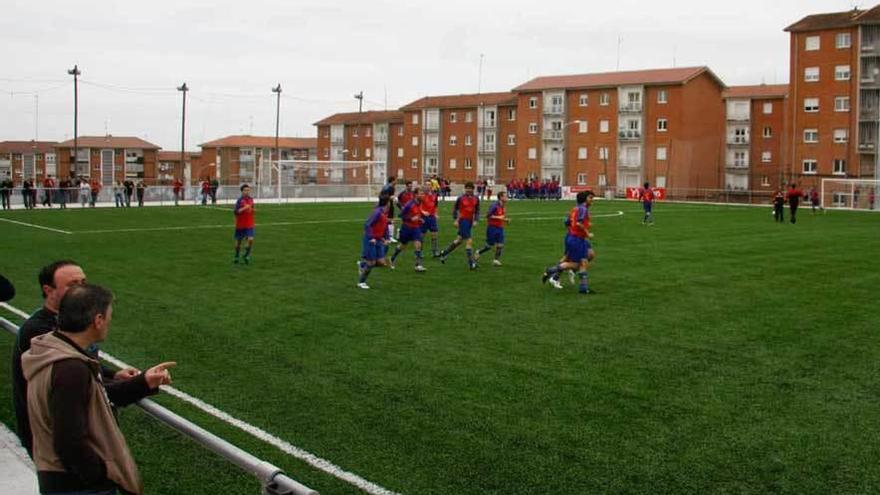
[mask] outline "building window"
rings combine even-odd
[[[588,151],[586,147],[579,147],[578,150],[578,159],[581,160],[586,160],[588,157]]]
[[[365,136],[367,137],[371,137],[372,133],[372,128],[370,127],[366,127],[365,132]]]
[[[508,134],[507,139],[507,144],[510,145],[515,145],[516,143],[516,138],[515,134]]]
[[[819,98],[804,98],[804,111],[808,113],[814,113],[819,112]]]
[[[587,183],[587,174],[585,173],[578,173],[577,176],[577,184],[580,185],[586,185]]]
[[[449,145],[452,146],[456,146],[457,144],[457,136],[455,135],[450,135],[449,140]]]
[[[359,130],[357,126],[355,126],[352,131],[352,136],[355,137],[359,137]]]
[[[364,153],[366,158],[368,159],[372,157],[372,152],[371,148],[365,148],[365,152]]]
[[[411,168],[413,169],[417,169],[418,167],[418,159],[416,158],[412,158],[411,163]]]
[[[846,159],[833,159],[833,175],[846,175]]]
[[[835,106],[835,112],[850,112],[850,97],[846,96],[842,96],[840,97],[836,97],[834,102]]]
[[[748,166],[747,158],[746,157],[746,153],[738,151],[734,153],[734,167],[740,168],[744,168]]]
[[[836,33],[836,48],[841,49],[851,48],[851,33],[847,32]]]
[[[411,145],[415,147],[417,147],[419,144],[419,140],[418,136],[413,136],[411,140]]]
[[[664,175],[658,175],[655,180],[655,183],[656,187],[661,188],[665,188],[666,186],[666,176]]]
[[[771,138],[772,136],[772,128],[769,126],[765,126],[763,129],[763,137],[766,138]]]
[[[598,185],[601,186],[606,186],[607,184],[607,178],[605,174],[599,174],[598,177]]]
[[[454,158],[450,158],[449,161],[449,169],[456,169],[457,167],[457,160]]]
[[[808,36],[805,40],[805,51],[816,51],[820,49],[820,36]]]
[[[761,160],[763,163],[767,163],[771,162],[772,156],[771,152],[769,151],[764,151],[761,156]]]
[[[835,81],[846,81],[850,80],[851,76],[851,69],[849,65],[840,65],[835,67]]]
[[[323,151],[323,157],[325,158],[329,158],[329,150],[326,148],[324,148]]]
[[[833,139],[834,143],[848,143],[848,129],[844,128],[838,129],[833,129]]]
[[[599,159],[604,160],[608,160],[609,158],[609,148],[607,147],[600,147],[599,150]]]
[[[764,187],[769,187],[770,185],[770,181],[768,176],[767,175],[763,175],[761,179],[761,185]]]
[[[803,174],[816,174],[817,166],[817,161],[813,159],[803,160]]]
[[[512,170],[515,169],[515,159],[508,159],[507,162],[507,168],[508,170]]]
[[[578,132],[583,134],[588,132],[588,121],[583,120],[578,122]]]
[[[763,113],[766,114],[772,114],[773,112],[773,103],[771,102],[765,102],[763,105]]]
[[[530,109],[534,109],[537,108],[537,97],[530,97],[529,100],[528,105]]]
[[[657,119],[657,131],[660,132],[666,132],[668,129],[668,123],[667,119]]]
[[[464,169],[468,170],[472,169],[472,161],[470,158],[466,158],[464,162]]]
[[[404,154],[404,150],[402,147],[398,147],[397,150],[397,157],[399,158],[403,158]]]
[[[657,96],[657,103],[660,104],[666,104],[668,101],[668,97],[667,90],[663,89],[658,91]]]
[[[404,130],[403,126],[400,126],[398,129],[398,136],[400,136],[400,137],[404,136]]]
[[[530,123],[528,127],[528,132],[531,134],[536,134],[538,131],[538,127],[537,123],[533,123]]]
[[[536,148],[532,147],[528,149],[528,158],[532,160],[535,160],[537,157],[537,152]]]
[[[599,132],[602,133],[608,133],[609,131],[609,121],[607,120],[600,120],[599,123]]]
[[[803,133],[803,137],[804,143],[818,143],[819,139],[818,130],[816,129],[804,129]]]
[[[820,79],[820,71],[819,67],[807,67],[804,71],[804,82],[818,82]]]
[[[589,95],[585,93],[583,93],[579,95],[579,106],[584,107],[588,106],[589,99]]]
[[[601,93],[599,102],[601,106],[606,106],[610,104],[610,97],[609,93]]]
[[[656,150],[656,159],[660,161],[666,160],[667,158],[667,147],[663,146],[658,146]]]
[[[465,138],[465,146],[471,146],[472,144],[472,136],[470,135],[466,135]]]
[[[354,147],[352,155],[353,158],[357,158],[358,156],[358,149]]]
[[[508,121],[515,121],[516,119],[516,109],[508,109]]]
[[[449,115],[449,122],[452,123],[456,123],[457,121],[457,113],[455,112],[451,112]]]

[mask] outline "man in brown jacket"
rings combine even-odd
[[[113,494],[118,490],[127,494],[143,494],[143,488],[139,473],[118,425],[103,385],[99,362],[84,349],[106,339],[112,318],[112,293],[99,286],[86,284],[71,287],[61,301],[59,315],[59,330],[33,338],[30,349],[21,357],[24,374],[28,382],[27,401],[33,440],[33,455],[41,493],[80,493]],[[171,383],[169,368],[176,364],[169,362],[158,365],[127,381],[125,393],[118,392],[114,402],[117,406],[134,402],[156,391],[159,385]]]

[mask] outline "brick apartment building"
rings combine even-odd
[[[178,179],[185,184],[193,184],[195,179],[199,178],[192,175],[193,168],[198,169],[201,165],[201,153],[197,152],[184,152],[184,162],[181,164],[181,155],[179,151],[158,151],[158,173],[156,179],[156,185],[173,185],[174,179]]]
[[[708,67],[693,67],[561,76],[538,77],[513,89],[518,97],[519,121],[517,126],[519,143],[517,159],[522,166],[520,172],[546,179],[559,177],[564,185],[577,185],[631,187],[649,181],[659,186],[681,189],[720,187],[723,177],[724,108],[721,95],[726,86]]]
[[[234,135],[204,143],[199,145],[202,149],[200,160],[193,162],[191,173],[192,182],[204,178],[217,178],[222,185],[238,185],[244,183],[267,186],[277,184],[278,177],[270,162],[275,159],[275,136]],[[313,138],[280,137],[278,141],[281,160],[317,160],[317,140]],[[292,177],[282,176],[284,182],[293,181]]]
[[[398,158],[403,158],[403,166],[390,170],[400,178],[423,180],[438,175],[458,184],[479,179],[488,179],[503,183],[515,176],[522,176],[517,161],[517,123],[518,113],[516,95],[509,92],[424,97],[400,108],[404,116],[403,130],[404,141],[396,153]]]
[[[57,178],[58,174],[57,159],[55,147],[57,143],[49,141],[2,141],[0,145],[0,180],[11,178],[16,186],[20,186],[24,181],[28,179],[40,182],[50,175]]]
[[[399,111],[368,111],[366,112],[338,113],[316,122],[318,161],[379,161],[387,163],[387,167],[377,167],[370,171],[370,176],[366,177],[366,171],[353,168],[344,171],[343,167],[331,168],[327,177],[320,176],[317,169],[312,170],[302,183],[365,183],[369,180],[373,183],[383,183],[389,171],[404,169],[404,157],[398,150],[402,149],[404,144],[403,123],[403,113]]]
[[[82,176],[91,179],[98,179],[102,185],[107,186],[127,180],[142,181],[147,184],[155,184],[157,176],[157,154],[160,147],[137,137],[107,136],[79,136],[78,141],[78,156],[74,161],[74,139],[56,144],[58,176],[65,177],[69,175]]]
[[[788,177],[785,171],[790,169],[790,156],[787,152],[788,137],[787,118],[789,112],[788,85],[758,85],[754,86],[731,86],[723,93],[726,109],[726,147],[724,189],[732,191],[743,191],[747,190],[771,192],[782,186]]]
[[[880,5],[870,9],[810,15],[784,29],[790,33],[790,164],[789,176],[807,186],[818,186],[822,178],[876,178],[880,167],[878,148],[880,129]]]

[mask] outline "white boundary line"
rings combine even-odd
[[[0,221],[16,224],[20,225],[49,231],[57,233],[65,234],[69,235],[73,232],[52,228],[43,226],[9,219],[5,218],[0,218]]]
[[[566,218],[562,215],[559,215],[551,217],[533,217],[523,218],[519,221],[530,221],[553,220],[555,219],[560,220]],[[619,217],[624,215],[624,211],[617,211],[616,213],[604,214],[591,214],[589,218],[615,217]]]
[[[171,386],[162,385],[160,389],[171,395],[220,420],[245,432],[258,439],[263,441],[327,474],[353,485],[371,495],[401,495],[396,492],[387,489],[369,481],[305,450],[301,449],[278,437],[262,429],[237,418],[201,400]],[[122,369],[133,367],[128,364],[103,351],[99,351],[101,358]],[[30,316],[19,309],[5,303],[0,303],[0,306],[25,319]]]

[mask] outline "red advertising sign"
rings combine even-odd
[[[626,199],[640,200],[640,192],[642,188],[634,187],[626,187]],[[664,200],[666,197],[666,188],[652,188],[656,200]]]

